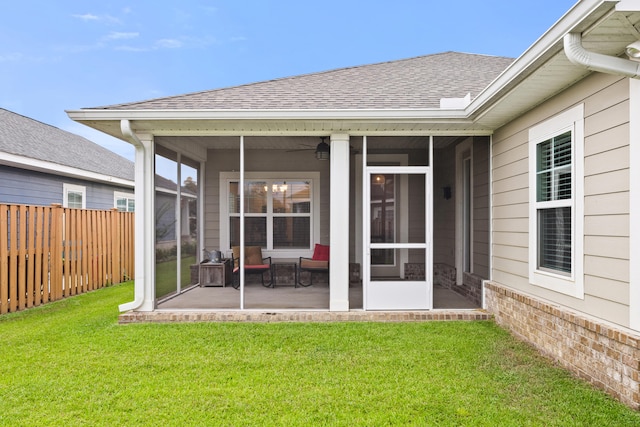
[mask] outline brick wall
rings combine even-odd
[[[584,379],[636,410],[640,408],[640,334],[635,334],[566,309],[517,292],[492,282],[485,284],[485,302],[487,310],[494,316],[496,323],[506,328],[519,338],[530,343],[544,355],[550,358],[579,377]]]

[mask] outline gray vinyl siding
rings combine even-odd
[[[452,267],[455,267],[455,218],[456,212],[455,199],[456,189],[455,164],[456,158],[455,149],[455,145],[451,145],[445,148],[434,151],[434,163],[433,184],[434,192],[433,215],[433,262],[436,264],[446,264]],[[451,199],[445,199],[443,193],[443,188],[447,186],[451,188]]]
[[[86,187],[86,209],[110,209],[114,207],[114,191],[133,193],[133,188],[115,186],[111,186],[91,181],[87,181],[40,172],[21,169],[0,164],[0,203],[38,205],[50,205],[54,203],[63,204],[63,184],[72,184]]]
[[[475,137],[473,144],[473,273],[485,278],[489,278],[489,139],[486,137]]]
[[[493,138],[493,192],[492,201],[493,226],[492,279],[497,282],[623,326],[628,326],[629,308],[629,84],[627,79],[595,73],[511,123],[496,131]],[[584,179],[584,299],[575,298],[530,284],[528,277],[529,214],[528,197],[528,129],[580,103],[585,105]]]

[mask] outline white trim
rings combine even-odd
[[[63,207],[68,208],[68,192],[80,193],[82,196],[82,209],[86,209],[86,187],[78,185],[66,183],[63,183]]]
[[[300,256],[308,257],[312,256],[315,243],[320,243],[320,172],[315,171],[303,172],[245,172],[244,177],[245,180],[255,180],[263,179],[268,181],[281,179],[292,180],[303,180],[311,182],[311,215],[312,223],[310,247],[307,249],[271,249],[263,250],[264,256],[271,256],[279,258],[296,258]],[[241,174],[238,172],[219,172],[219,190],[220,216],[219,220],[220,234],[220,246],[222,251],[228,251],[230,246],[229,235],[229,225],[227,220],[229,216],[228,193],[229,183],[232,181],[239,181]],[[267,236],[269,244],[273,241]]]
[[[47,173],[60,176],[64,176],[119,185],[126,186],[132,188],[134,187],[134,181],[124,179],[98,173],[75,168],[50,162],[4,152],[0,152],[0,164],[5,164],[9,166],[30,170]]]
[[[464,202],[464,172],[463,161],[469,159],[471,163],[470,167],[471,183],[469,191],[471,192],[470,217],[470,235],[473,236],[473,139],[470,137],[455,147],[455,226],[455,251],[456,285],[462,285],[464,269],[463,263],[464,255],[464,238],[463,234],[464,230],[463,206]],[[471,271],[473,271],[473,239],[471,238],[469,243],[470,245],[470,259]]]
[[[630,187],[630,196],[629,234],[630,246],[629,257],[630,271],[629,294],[629,320],[630,328],[640,332],[640,119],[640,80],[634,79],[629,79],[630,103],[629,110],[630,114],[629,119],[630,177],[629,181]]]
[[[580,104],[529,129],[529,280],[532,284],[578,298],[584,299],[584,282],[583,271],[584,249],[584,114],[584,105]],[[569,276],[544,271],[537,269],[537,208],[541,205],[536,200],[537,181],[536,176],[536,166],[537,144],[567,131],[572,130],[572,198],[569,202],[572,209],[572,270]],[[568,201],[545,202],[544,207],[566,206]]]
[[[114,191],[114,208],[118,209],[118,207],[117,203],[118,199],[126,199],[127,201],[126,212],[132,212],[128,210],[128,201],[133,199],[134,203],[134,212],[135,210],[135,193],[124,192],[120,191]]]
[[[481,306],[483,309],[487,309],[486,302],[486,283],[493,281],[493,194],[494,196],[493,187],[493,180],[494,176],[493,163],[493,136],[489,136],[489,141],[489,214],[488,212],[489,219],[488,227],[489,229],[489,234],[488,238],[489,242],[488,248],[489,252],[488,264],[488,280],[483,280],[482,285],[481,300]]]

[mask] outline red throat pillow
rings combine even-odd
[[[328,245],[315,244],[314,252],[312,258],[313,260],[322,261],[329,261],[330,250]]]

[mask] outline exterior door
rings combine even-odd
[[[365,310],[393,310],[432,309],[431,262],[431,198],[429,194],[431,186],[431,171],[429,167],[374,166],[367,167],[363,206],[363,270],[364,304]],[[408,188],[404,193],[397,190],[402,186]],[[404,196],[409,200],[401,200]]]

